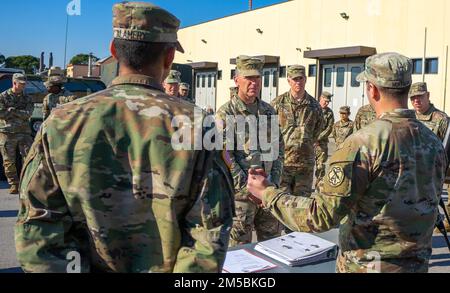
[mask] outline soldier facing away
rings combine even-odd
[[[337,149],[345,140],[348,137],[353,133],[353,127],[354,127],[353,123],[354,122],[349,119],[350,114],[351,114],[349,106],[344,106],[340,108],[340,121],[338,121],[335,125],[334,123],[332,134],[331,136],[334,138]]]
[[[281,232],[281,225],[270,213],[256,205],[248,199],[249,194],[246,185],[249,168],[255,164],[263,168],[270,177],[270,181],[278,187],[280,183],[283,164],[284,145],[281,135],[276,136],[271,132],[272,126],[271,117],[276,115],[274,109],[267,103],[260,99],[261,79],[263,63],[260,59],[243,56],[238,56],[237,61],[235,81],[239,91],[226,103],[216,112],[217,122],[222,124],[225,130],[225,137],[228,131],[233,131],[234,145],[228,145],[224,152],[225,160],[231,171],[234,180],[236,213],[230,238],[230,246],[235,246],[252,242],[252,230],[255,228],[258,242],[279,236]],[[255,150],[251,148],[253,142],[249,127],[238,129],[238,118],[255,118],[255,123],[259,125],[264,116],[267,120],[267,139],[273,139],[278,146],[278,151],[275,155],[275,160],[262,160],[263,150],[260,143],[261,137],[259,137]],[[232,125],[228,124],[228,117],[236,118]],[[274,119],[278,130],[278,122]],[[244,144],[238,146],[240,142]]]
[[[44,122],[27,159],[20,188],[21,206],[15,230],[17,257],[25,272],[65,272],[72,267],[73,254],[78,254],[76,268],[82,272],[220,272],[225,256],[232,220],[233,204],[231,176],[218,152],[182,148],[175,150],[170,141],[176,131],[171,123],[174,116],[182,115],[193,120],[195,110],[202,111],[191,104],[165,94],[161,85],[170,70],[176,51],[184,51],[176,39],[180,21],[168,12],[150,3],[136,2],[123,2],[113,6],[114,39],[111,44],[111,52],[120,65],[119,75],[106,90],[61,106]],[[194,124],[187,134],[193,136],[201,125]]]
[[[445,173],[446,155],[442,144],[437,137],[419,121],[415,117],[414,111],[408,109],[408,93],[411,83],[412,63],[410,59],[395,53],[385,53],[369,57],[366,61],[366,70],[357,77],[358,81],[365,82],[367,96],[379,118],[351,136],[341,145],[331,159],[327,174],[319,189],[310,199],[292,196],[274,187],[269,187],[261,170],[250,170],[248,186],[249,191],[284,224],[297,231],[312,232],[327,231],[340,225],[340,253],[337,260],[337,272],[427,272],[432,250],[432,234],[438,214],[438,205]]]
[[[24,91],[27,81],[26,76],[17,72],[12,78],[13,84],[11,88],[0,94],[0,151],[2,155],[5,174],[10,187],[9,194],[18,194],[19,179],[18,172],[16,165],[16,152],[19,151],[22,158],[26,157],[32,143],[31,130],[29,122],[34,107],[31,98]]]
[[[281,129],[285,144],[285,159],[281,186],[288,192],[298,196],[303,196],[310,197],[314,173],[315,158],[314,145],[323,129],[324,121],[321,108],[317,100],[308,94],[305,89],[307,79],[304,66],[295,65],[289,67],[287,72],[288,82],[290,86],[290,90],[275,99],[272,104],[278,115]]]
[[[328,149],[329,137],[333,129],[334,121],[334,115],[332,110],[328,106],[333,96],[331,93],[324,91],[319,100],[320,105],[322,110],[322,114],[324,119],[324,124],[322,132],[319,135],[318,140],[315,144],[315,149],[316,171],[315,175],[316,179],[316,189],[318,183],[322,180],[325,174],[325,165],[328,159]]]
[[[46,87],[49,94],[44,98],[43,103],[43,117],[44,121],[50,114],[52,110],[56,108],[60,105],[70,102],[76,99],[77,97],[63,87],[66,80],[65,76],[57,75],[49,76],[48,80],[44,84]]]
[[[420,121],[429,129],[438,136],[441,141],[444,141],[446,132],[449,124],[449,118],[446,113],[437,109],[430,101],[430,93],[425,82],[419,82],[412,85],[409,95],[410,101],[416,112],[416,118]],[[445,226],[447,231],[450,231],[450,227],[449,223],[445,220]],[[446,210],[450,212],[450,201],[448,201]],[[450,186],[448,189],[450,195]]]

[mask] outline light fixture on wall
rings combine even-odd
[[[341,13],[340,14],[340,15],[343,19],[348,20],[350,17],[347,13],[343,12]]]
[[[295,49],[299,52],[302,52],[302,49],[301,48],[297,48]]]
[[[263,34],[263,31],[259,28],[256,29],[256,30],[259,34]]]
[[[306,47],[307,52],[308,51],[311,51],[313,49],[310,47]]]
[[[201,39],[202,42],[206,44],[207,44],[207,41],[205,39]]]
[[[193,63],[193,60],[187,59],[189,60],[185,60],[188,61],[186,62]]]

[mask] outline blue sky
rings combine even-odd
[[[71,0],[0,0],[0,53],[6,56],[31,55],[38,57],[42,51],[46,52],[45,60],[47,65],[49,52],[53,52],[54,58],[54,65],[64,66],[64,58],[65,31],[67,15],[66,9]],[[81,4],[81,16],[69,16],[69,27],[67,57],[67,63],[74,54],[92,52],[99,58],[107,57],[109,53],[108,48],[112,33],[112,6],[121,0],[79,0]],[[248,10],[248,0],[153,0],[151,2],[168,10],[177,16],[181,21],[181,26],[187,26]],[[285,1],[281,0],[253,0],[253,7],[257,8]]]

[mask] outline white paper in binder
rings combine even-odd
[[[298,266],[330,259],[335,259],[337,255],[338,249],[337,245],[321,238],[308,233],[295,232],[280,237],[258,243],[255,248],[255,250],[289,266]]]

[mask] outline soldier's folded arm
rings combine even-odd
[[[199,196],[185,217],[180,220],[181,224],[183,237],[182,246],[179,250],[173,272],[176,273],[220,273],[222,269],[228,245],[229,235],[233,221],[234,211],[234,194],[231,176],[219,153],[211,152],[207,154],[204,152],[196,167],[197,172],[195,176],[193,182],[198,182],[191,185],[191,193]]]
[[[333,130],[333,123],[335,121],[324,121],[324,127],[326,127],[320,134],[317,140],[320,141],[325,139],[329,137]]]
[[[268,187],[264,192],[262,198],[264,206],[270,210],[274,216],[290,229],[294,231],[311,232],[321,233],[337,227],[350,210],[356,203],[360,195],[363,194],[369,183],[369,168],[366,160],[360,152],[356,151],[351,147],[343,147],[334,154],[330,161],[330,166],[318,192],[317,192],[310,198],[293,196],[273,187]]]
[[[279,129],[279,136],[278,145],[279,147],[278,156],[273,162],[273,166],[271,172],[271,177],[272,183],[279,187],[281,183],[282,176],[284,164],[285,150],[285,146],[283,137],[281,131],[281,129]]]
[[[72,234],[73,220],[69,212],[68,206],[59,185],[55,171],[52,166],[47,144],[40,131],[25,162],[20,185],[20,209],[17,222],[15,226],[15,237],[17,256],[22,268],[26,272],[67,272],[67,267],[69,263],[68,255],[75,252],[79,253],[82,260],[83,256]],[[89,269],[85,266],[81,266],[82,272]]]

